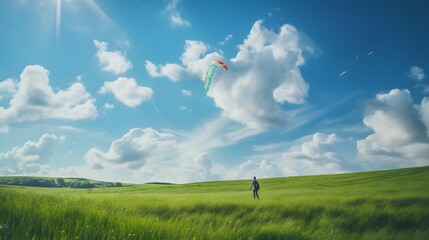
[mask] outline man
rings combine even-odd
[[[257,198],[259,201],[258,191],[260,188],[258,181],[257,181],[255,176],[254,175],[254,180],[252,182],[249,190],[251,190],[253,187],[253,196],[255,200]]]

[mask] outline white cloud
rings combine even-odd
[[[239,179],[247,178],[251,179],[255,176],[258,178],[276,177],[280,177],[283,176],[277,165],[271,161],[264,159],[259,161],[257,160],[248,160],[245,162],[239,165],[237,169],[230,170],[229,175],[230,178]]]
[[[183,89],[181,91],[183,95],[188,97],[192,97],[192,91]]]
[[[192,109],[189,108],[181,103],[179,105],[179,110],[181,111],[185,111],[192,112]]]
[[[173,133],[166,130],[158,131],[151,128],[140,129],[140,128],[132,129],[127,133],[117,140],[113,141],[109,148],[105,151],[95,148],[90,149],[85,156],[87,163],[96,171],[96,169],[103,169],[103,171],[112,171],[116,169],[131,171],[135,178],[145,182],[157,181],[174,182],[191,182],[212,179],[219,179],[220,176],[226,176],[226,171],[219,171],[224,168],[220,163],[211,157],[212,152],[219,148],[232,145],[250,136],[256,135],[261,132],[251,129],[245,128],[226,119],[222,118],[206,122],[189,133],[185,133],[179,132]]]
[[[256,128],[261,128],[272,125],[282,126],[286,123],[287,115],[282,109],[281,105],[285,103],[294,104],[304,104],[308,93],[309,85],[303,78],[299,69],[305,62],[302,53],[305,49],[311,49],[305,41],[301,41],[301,35],[293,26],[286,24],[281,27],[278,34],[262,26],[262,21],[256,21],[247,37],[239,47],[239,51],[234,59],[225,62],[229,65],[229,72],[217,71],[208,95],[214,99],[216,106],[223,110],[223,115],[237,122]],[[168,64],[156,66],[150,61],[146,61],[146,68],[152,77],[167,77],[175,81],[187,76],[195,77],[203,80],[209,63],[214,59],[224,60],[223,56],[217,52],[207,53],[211,48],[203,42],[187,40],[185,44],[185,49],[180,58],[181,64]],[[170,71],[162,70],[168,67]]]
[[[135,79],[131,78],[120,77],[114,81],[106,81],[102,87],[99,92],[101,94],[110,92],[113,93],[117,100],[130,107],[135,107],[139,105],[144,101],[151,99],[153,94],[153,90],[148,87],[138,86]]]
[[[151,77],[166,77],[173,81],[178,81],[182,79],[186,76],[190,76],[200,78],[198,79],[203,79],[205,75],[207,66],[212,60],[222,58],[220,54],[215,52],[205,55],[203,59],[202,57],[210,47],[200,41],[185,40],[185,44],[184,51],[180,58],[181,62],[181,65],[173,63],[169,63],[162,65],[157,66],[150,61],[146,60],[146,69]]]
[[[233,167],[228,170],[228,178],[250,178],[254,176],[261,177],[274,177],[303,175],[326,174],[331,174],[357,170],[359,168],[354,161],[357,160],[353,157],[355,150],[355,145],[353,141],[343,139],[334,134],[315,133],[290,142],[275,143],[262,146],[255,146],[256,154],[247,158],[249,159],[237,167]]]
[[[357,148],[359,155],[364,161],[365,166],[370,169],[379,168],[392,168],[407,167],[425,165],[429,163],[427,156],[429,156],[429,142],[427,120],[427,101],[425,97],[420,105],[414,105],[410,92],[406,90],[393,89],[389,93],[377,95],[363,121],[366,126],[375,132],[361,140],[357,141]]]
[[[156,78],[162,77],[166,77],[173,81],[177,81],[181,79],[184,72],[184,71],[183,67],[177,64],[167,64],[159,66],[159,67],[147,60],[145,62],[145,67],[150,76]]]
[[[196,155],[192,158],[187,161],[183,161],[180,166],[180,170],[181,174],[178,176],[181,182],[185,182],[215,180],[219,179],[219,176],[215,172],[215,168],[214,163],[210,156],[208,152],[203,152]]]
[[[105,42],[101,42],[96,40],[92,40],[97,48],[97,57],[102,70],[116,74],[120,74],[126,72],[132,68],[132,64],[125,56],[125,54],[119,51],[109,51],[107,50],[108,44]]]
[[[103,168],[110,165],[122,165],[128,168],[136,168],[143,166],[148,159],[157,155],[163,155],[172,154],[169,150],[174,149],[177,144],[175,135],[167,133],[161,133],[151,128],[140,129],[139,127],[132,129],[122,137],[120,139],[113,141],[109,149],[105,152],[95,148],[90,149],[85,156],[86,161],[94,168]]]
[[[331,134],[315,133],[315,134],[301,138],[300,143],[289,148],[286,152],[282,153],[282,159],[276,162],[280,167],[281,165],[282,172],[288,175],[328,174],[343,172],[351,169],[346,169],[345,165],[347,165],[346,161],[342,156],[341,152],[337,150],[335,146],[339,144],[347,145],[341,142],[345,141],[341,139],[335,134]]]
[[[234,36],[232,34],[228,34],[223,41],[220,42],[220,45],[224,45]]]
[[[342,72],[337,76],[340,77],[347,73],[347,71],[344,71]]]
[[[55,145],[61,143],[65,141],[65,137],[60,137],[53,135],[45,134],[40,137],[39,141],[29,141],[23,144],[23,146],[17,146],[6,152],[0,153],[0,174],[12,175],[21,174],[35,174],[48,167],[49,162],[50,162]]]
[[[131,44],[130,41],[129,41],[126,39],[120,39],[122,40],[118,40],[117,39],[116,44],[119,46],[126,49],[130,48]]]
[[[417,66],[411,66],[409,69],[409,71],[408,76],[413,79],[419,81],[424,79],[425,77],[425,75],[423,69]]]
[[[151,77],[157,78],[162,76],[159,71],[157,66],[151,62],[147,60],[145,62],[145,67],[148,73]]]
[[[176,5],[178,4],[180,0],[173,0],[167,5],[166,9],[167,11],[171,11],[176,9]]]
[[[103,105],[103,109],[107,110],[115,108],[114,107],[114,105],[112,104],[106,103]]]
[[[9,131],[9,127],[7,126],[0,126],[0,133],[8,133]]]
[[[181,17],[179,13],[175,12],[176,13],[171,13],[170,17],[170,21],[173,26],[188,27],[192,26],[191,25],[189,21],[185,20]]]
[[[421,103],[420,110],[420,114],[422,119],[426,126],[427,134],[429,137],[429,99],[428,97],[424,97]]]
[[[97,117],[97,110],[95,106],[95,101],[81,83],[73,83],[68,89],[59,91],[55,93],[49,84],[49,71],[43,67],[38,65],[30,65],[25,67],[20,76],[20,81],[16,92],[11,99],[9,108],[0,107],[0,121],[8,122],[31,121],[42,119],[60,119],[75,120],[93,118]]]
[[[213,97],[217,106],[223,109],[225,115],[234,120],[253,127],[263,127],[271,125],[285,125],[287,116],[280,105],[286,102],[292,104],[299,104],[304,103],[308,93],[309,86],[302,77],[299,68],[304,64],[304,60],[297,30],[292,26],[287,24],[282,26],[278,34],[263,27],[261,21],[256,21],[249,34],[243,43],[239,47],[239,51],[235,58],[231,59],[230,71],[226,73],[218,71],[217,80],[212,85],[208,95]]]
[[[171,23],[173,27],[190,27],[191,25],[192,24],[188,21],[183,19],[177,9],[177,4],[181,1],[179,0],[173,0],[167,5],[166,10],[170,16],[170,23]]]
[[[178,81],[182,77],[183,69],[184,68],[177,64],[167,64],[163,66],[160,71],[160,75],[163,76],[167,77],[173,81]]]
[[[414,104],[409,91],[395,89],[385,94],[378,94],[365,115],[363,123],[374,132],[363,139],[357,141],[352,138],[344,139],[335,134],[316,133],[290,142],[273,143],[254,147],[255,153],[248,157],[247,161],[236,167],[230,168],[228,177],[236,178],[259,176],[287,176],[294,175],[327,174],[367,170],[420,166],[428,165],[429,147],[429,101],[427,97],[423,98],[420,104]]]
[[[5,97],[9,97],[16,93],[16,92],[18,89],[18,84],[12,79],[7,79],[1,82],[0,83],[0,101]]]

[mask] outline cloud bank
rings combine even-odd
[[[345,172],[356,171],[358,168],[354,162],[356,161],[355,155],[356,151],[354,142],[340,137],[334,133],[328,134],[318,132],[302,137],[291,142],[282,142],[254,147],[255,153],[249,159],[238,167],[238,170],[233,171],[231,176],[235,178],[244,176],[248,178],[254,175],[262,177],[273,177],[290,176],[339,173]]]
[[[188,182],[220,179],[224,175],[224,167],[213,158],[212,154],[218,149],[223,147],[232,145],[247,137],[260,133],[252,129],[244,128],[240,125],[234,123],[227,119],[216,119],[201,126],[189,133],[171,132],[164,130],[159,131],[151,128],[135,128],[130,130],[117,140],[112,141],[111,145],[105,150],[97,148],[92,148],[86,153],[85,158],[88,165],[95,171],[99,171],[99,173],[116,169],[124,169],[138,175],[137,179],[144,179],[144,181]]]
[[[188,133],[148,128],[134,128],[112,142],[106,149],[90,148],[84,156],[88,166],[74,169],[85,174],[116,178],[126,176],[136,182],[163,181],[179,183],[223,179],[239,179],[256,177],[274,177],[337,173],[428,165],[429,147],[429,100],[426,96],[419,104],[413,104],[410,91],[394,89],[387,93],[378,94],[368,106],[363,118],[363,123],[372,132],[362,139],[344,138],[334,133],[317,132],[295,140],[256,146],[240,162],[232,163],[222,162],[216,154],[217,150],[239,143],[243,140],[259,134],[263,131],[235,123],[227,118],[215,119],[200,126]],[[52,173],[49,163],[55,146],[64,141],[64,137],[46,134],[37,141],[31,141],[0,154],[0,173],[5,174],[39,174],[43,172]]]
[[[47,134],[43,134],[38,141],[28,141],[21,146],[14,147],[14,148],[6,152],[0,153],[0,174],[10,175],[27,174],[33,174],[42,173],[41,171],[46,168],[48,168],[48,164],[50,163],[51,157],[55,146],[65,141],[65,137],[60,137],[53,135]]]

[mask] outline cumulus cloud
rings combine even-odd
[[[262,21],[256,21],[248,36],[239,47],[239,51],[235,58],[231,59],[231,69],[227,74],[222,72],[217,76],[218,80],[214,82],[208,95],[213,97],[216,105],[223,110],[224,115],[238,122],[257,128],[273,125],[280,126],[286,124],[287,116],[280,106],[284,103],[295,104],[304,103],[308,93],[309,86],[302,77],[299,68],[304,64],[304,60],[297,30],[291,25],[283,25],[278,33],[269,30],[262,26]]]
[[[222,57],[219,53],[215,52],[206,55],[206,52],[211,48],[204,43],[200,41],[186,40],[184,50],[180,58],[181,64],[172,63],[162,64],[157,66],[149,60],[146,60],[146,64],[145,66],[150,76],[157,78],[158,77],[164,77],[168,78],[173,81],[178,81],[182,79],[187,76],[196,77],[200,79],[203,79],[205,75],[207,67],[212,60],[217,59],[221,59]]]
[[[425,75],[423,69],[417,66],[411,66],[409,69],[409,71],[408,76],[413,79],[419,81],[423,80],[425,77]]]
[[[259,146],[254,146],[254,153],[244,162],[238,166],[229,168],[227,177],[236,178],[249,178],[253,176],[284,176],[318,174],[327,174],[368,170],[421,166],[428,165],[429,147],[429,100],[426,96],[419,104],[414,104],[411,94],[408,90],[394,89],[387,93],[378,94],[368,107],[363,120],[364,125],[373,132],[363,139],[356,140],[352,138],[342,138],[335,134],[315,133],[290,142],[275,143]]]
[[[12,175],[23,174],[35,174],[46,168],[48,163],[50,162],[55,145],[62,143],[66,139],[63,136],[59,137],[54,135],[44,134],[36,141],[28,141],[21,146],[17,146],[6,152],[0,153],[0,174]]]
[[[49,83],[49,71],[42,66],[36,65],[30,65],[25,67],[20,76],[20,81],[16,90],[11,99],[9,108],[0,107],[0,121],[8,122],[31,121],[42,119],[60,119],[75,120],[93,118],[97,117],[97,111],[94,100],[81,83],[73,83],[70,87],[65,90],[61,90],[55,93]]]
[[[115,108],[114,107],[114,105],[109,103],[106,103],[103,105],[103,109],[107,110]]]
[[[84,157],[93,170],[113,171],[113,169],[128,170],[137,180],[146,181],[189,182],[220,179],[235,179],[250,178],[255,176],[259,178],[314,174],[326,174],[360,170],[354,163],[356,149],[355,142],[341,138],[334,134],[317,133],[303,137],[295,141],[267,146],[259,146],[255,152],[241,163],[225,165],[213,155],[217,149],[237,143],[242,140],[260,133],[254,129],[237,124],[235,128],[231,121],[226,119],[218,119],[199,127],[190,133],[170,132],[166,130],[158,131],[151,128],[141,129],[132,129],[122,137],[116,140],[105,150],[94,148],[90,149]]]
[[[252,178],[255,176],[258,178],[276,177],[280,177],[283,176],[278,166],[274,163],[273,162],[266,159],[264,159],[259,161],[257,160],[248,160],[243,163],[239,165],[237,169],[234,168],[233,170],[229,172],[229,176],[232,178],[240,179],[247,178]]]
[[[415,105],[412,100],[411,93],[407,90],[392,89],[389,93],[382,94],[378,94],[369,108],[363,120],[364,124],[374,132],[364,139],[357,141],[357,148],[359,155],[364,161],[368,168],[394,168],[427,165],[429,162],[427,156],[429,156],[429,144],[427,114],[428,110],[426,97],[420,105]]]
[[[215,165],[204,147],[200,149],[190,145],[182,136],[164,131],[158,131],[151,128],[136,128],[130,130],[120,138],[112,142],[109,148],[105,151],[95,148],[90,149],[85,156],[87,164],[95,171],[101,170],[100,173],[115,171],[128,171],[128,174],[139,181],[148,182],[156,181],[181,183],[199,181],[220,178],[213,171]]]
[[[7,79],[1,82],[0,83],[0,101],[5,97],[9,97],[13,95],[17,91],[18,87],[18,84],[12,79]]]
[[[229,170],[229,177],[234,178],[250,178],[254,176],[261,177],[274,177],[303,175],[326,174],[331,174],[351,171],[355,171],[360,168],[354,163],[356,159],[353,157],[355,150],[355,145],[353,141],[340,138],[335,134],[315,133],[298,139],[291,142],[284,142],[259,146],[255,146],[256,153],[250,156],[248,160],[236,167]]]
[[[321,174],[331,174],[361,170],[360,166],[356,162],[356,156],[355,142],[351,139],[344,139],[335,134],[326,134],[317,132],[317,133],[306,136],[290,142],[284,142],[259,146],[255,146],[254,151],[245,161],[236,166],[232,166],[225,168],[218,174],[224,178],[231,178],[235,179],[256,177],[274,177]]]
[[[173,64],[167,64],[163,66],[162,67],[160,70],[160,76],[164,76],[174,81],[179,81],[183,74],[183,67],[179,66],[181,65]]]
[[[124,104],[130,107],[135,107],[139,105],[144,101],[151,99],[153,94],[153,90],[151,88],[142,86],[138,86],[135,79],[133,78],[120,77],[114,81],[106,81],[100,91],[98,92],[102,94],[110,92],[114,94],[115,98]]]
[[[102,168],[109,164],[122,165],[128,168],[142,167],[148,159],[159,154],[169,153],[168,149],[173,149],[177,143],[174,135],[167,133],[161,133],[151,128],[140,129],[139,127],[132,129],[118,140],[113,141],[109,149],[105,152],[96,148],[91,148],[85,156],[86,161],[94,168]]]
[[[429,99],[428,97],[424,97],[421,104],[420,109],[420,114],[422,119],[426,126],[427,134],[429,137]]]
[[[195,163],[199,166],[197,169],[205,168],[209,164],[204,156],[200,156],[202,152],[195,152],[182,150],[185,146],[176,134],[158,131],[151,128],[136,128],[130,130],[120,138],[112,142],[112,143],[107,151],[103,151],[97,148],[92,148],[86,153],[85,158],[89,166],[95,169],[101,169],[108,171],[112,169],[125,169],[141,176],[140,179],[144,179],[144,181],[163,181],[184,182],[190,179],[199,179],[195,174],[196,172]]]
[[[102,70],[116,74],[120,74],[126,72],[132,68],[132,64],[125,56],[125,54],[119,51],[107,51],[108,45],[106,42],[101,42],[96,40],[92,40],[97,48],[97,53],[96,55],[99,61],[100,67],[101,65]]]
[[[150,61],[146,60],[145,62],[145,66],[146,70],[151,77],[157,78],[162,76],[159,71],[158,67]]]
[[[206,152],[201,153],[196,155],[192,158],[187,161],[182,161],[180,169],[181,173],[178,177],[180,182],[186,182],[206,180],[215,180],[220,178],[215,172],[215,167],[213,161],[210,156],[210,154]]]
[[[201,177],[206,177],[207,175],[211,175],[210,171],[213,167],[213,166],[212,162],[208,153],[204,152],[196,157],[193,162],[195,167],[196,171],[197,172],[203,176]]]
[[[216,106],[223,110],[223,115],[237,122],[256,128],[263,128],[267,126],[283,126],[287,120],[287,115],[282,109],[282,104],[301,104],[305,102],[308,95],[309,85],[301,75],[300,67],[304,65],[303,51],[311,48],[305,41],[301,41],[301,34],[292,26],[288,24],[283,25],[278,33],[265,28],[260,20],[255,22],[246,38],[239,47],[239,51],[234,58],[227,60],[217,51],[206,53],[212,48],[201,41],[186,40],[184,51],[180,58],[181,64],[171,63],[157,66],[150,61],[146,61],[146,68],[152,77],[167,77],[174,81],[181,79],[186,76],[190,76],[203,80],[209,63],[215,59],[224,60],[230,68],[229,72],[221,71],[216,71],[216,81],[213,82],[208,95],[214,99]]]
[[[156,78],[162,77],[166,77],[173,81],[177,81],[181,79],[184,72],[184,71],[183,67],[177,64],[167,64],[159,66],[157,66],[151,62],[147,60],[145,62],[145,67],[150,76]]]
[[[336,149],[336,145],[341,145],[345,146],[344,141],[335,134],[331,134],[315,133],[315,134],[301,138],[300,143],[292,146],[287,151],[282,153],[282,158],[276,162],[281,168],[283,173],[287,175],[329,174],[342,172],[352,170],[347,168],[348,164],[340,151]]]

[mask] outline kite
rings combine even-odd
[[[211,62],[207,70],[206,77],[205,75],[205,79],[204,90],[205,88],[204,94],[205,96],[208,91],[210,87],[212,79],[217,68],[218,67],[220,66],[227,70],[228,70],[228,66],[224,63],[223,62],[218,60],[215,60]]]

